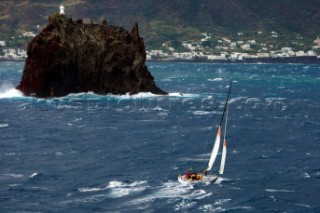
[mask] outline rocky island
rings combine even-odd
[[[46,98],[49,97],[59,97],[67,95],[70,93],[89,92],[90,91],[99,94],[135,94],[141,92],[150,92],[156,94],[165,95],[166,93],[156,86],[153,76],[149,72],[145,63],[146,59],[146,53],[143,39],[139,35],[137,22],[133,27],[130,33],[123,28],[115,26],[109,26],[105,20],[102,24],[85,23],[81,20],[74,21],[62,14],[54,14],[49,17],[47,26],[28,44],[27,52],[28,56],[26,60],[21,83],[16,87],[26,95]]]

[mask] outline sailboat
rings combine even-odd
[[[228,115],[228,103],[231,90],[232,82],[231,80],[228,93],[224,108],[224,109],[217,132],[214,144],[208,164],[207,168],[204,170],[197,172],[192,172],[186,171],[188,172],[184,175],[179,175],[178,177],[178,181],[182,183],[208,182],[215,182],[224,172],[226,157],[227,149],[226,134]],[[223,145],[220,166],[220,168],[217,174],[213,174],[211,175],[207,173],[211,171],[217,157],[219,151],[221,139],[221,128],[224,118],[226,115],[226,119],[224,124],[224,128]]]

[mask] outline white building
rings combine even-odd
[[[314,43],[313,49],[319,49],[320,47],[320,39],[318,36],[316,40],[314,40],[313,45]]]
[[[8,49],[3,49],[4,54],[3,58],[12,59],[23,59],[27,58],[27,52],[25,50],[21,49],[6,48]]]
[[[268,53],[257,53],[257,56],[261,58],[269,57],[271,55]]]
[[[22,35],[26,37],[35,37],[36,35],[34,32],[30,31],[26,32],[25,31]]]
[[[230,45],[230,47],[236,47],[237,45],[237,43],[235,42],[231,42]]]
[[[284,47],[282,48],[281,49],[282,52],[287,52],[292,51],[292,47]]]
[[[188,59],[190,60],[194,58],[194,54],[190,52],[184,52],[180,53],[173,53],[173,57],[174,56],[179,59],[185,59],[189,60]]]
[[[61,4],[59,8],[60,8],[60,13],[61,15],[65,15],[65,7]]]
[[[310,56],[316,56],[316,52],[315,52],[311,50],[310,50],[306,53]]]
[[[192,51],[195,50],[196,50],[196,48],[193,44],[189,43],[183,43],[183,46]]]
[[[207,55],[207,59],[210,60],[226,60],[226,59],[225,55]]]
[[[303,51],[298,51],[297,53],[296,51],[296,56],[306,56],[307,54]]]
[[[231,40],[230,40],[226,38],[222,38],[222,40],[226,43],[231,43]]]
[[[274,31],[272,31],[271,34],[270,38],[278,38],[278,33]]]
[[[243,44],[242,46],[241,44],[241,49],[246,50],[251,50],[251,48],[250,44]]]
[[[5,47],[6,43],[5,41],[0,41],[0,46]]]

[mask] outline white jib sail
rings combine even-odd
[[[226,112],[226,117],[224,132],[224,138],[223,147],[221,161],[219,172],[219,174],[223,174],[225,165],[226,157],[227,148],[226,141],[225,136],[226,138],[226,132],[228,117],[228,106]]]
[[[217,156],[219,150],[220,142],[220,138],[221,128],[219,125],[217,133],[215,140],[214,146],[212,150],[211,156],[208,164],[208,169],[207,167],[206,171],[210,171],[211,170]]]
[[[223,174],[225,165],[226,157],[226,150],[227,152],[226,144],[226,140],[224,140],[222,153],[221,162],[220,168],[219,170],[219,174]]]

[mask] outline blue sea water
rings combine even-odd
[[[173,63],[149,63],[148,66],[159,87],[169,92],[170,96],[157,96],[146,93],[130,96],[101,96],[90,93],[74,94],[62,98],[44,99],[24,97],[14,88],[20,81],[24,64],[15,62],[0,62],[0,212],[320,212],[319,192],[320,186],[320,65],[270,64],[205,64]],[[178,174],[182,174],[193,165],[198,170],[206,168],[222,111],[230,80],[234,81],[230,102],[227,135],[228,151],[225,172],[215,184],[202,183],[182,185],[177,180]],[[219,163],[215,164],[213,173],[218,170]]]

